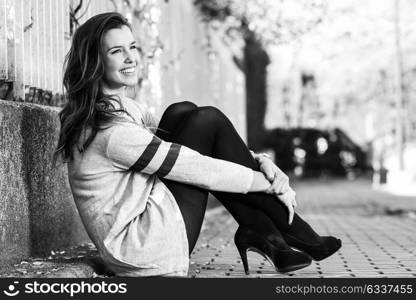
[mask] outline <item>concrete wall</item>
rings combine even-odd
[[[59,129],[58,109],[34,104],[12,102],[0,100],[0,265],[15,262],[29,255],[45,255],[53,248],[64,247],[81,243],[89,240],[86,234],[73,201],[67,178],[66,167],[61,166],[54,171],[51,162],[52,154],[58,137]]]

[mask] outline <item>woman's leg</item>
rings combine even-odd
[[[190,112],[199,107],[194,103],[187,101],[175,103],[169,106],[164,112],[160,121],[156,134],[159,137],[163,140],[170,141],[173,131],[186,119]]]
[[[173,194],[181,211],[185,224],[188,241],[189,253],[191,253],[195,245],[201,229],[206,207],[208,195],[208,191],[201,189],[197,187],[184,184],[177,182],[161,179]],[[158,137],[166,141],[173,142],[172,138],[172,132],[180,123],[184,121],[189,113],[197,107],[194,103],[188,102],[181,102],[170,105],[163,114],[158,127],[156,134]],[[192,201],[187,200],[192,199]]]
[[[212,107],[201,107],[192,110],[171,135],[172,141],[189,147],[200,152],[202,154],[230,161],[244,165],[253,169],[257,169],[257,163],[252,157],[247,147],[240,137],[231,123],[225,115],[217,109]],[[239,210],[242,206],[237,204],[241,202],[262,211],[270,218],[278,230],[292,235],[311,244],[317,244],[321,243],[321,237],[296,213],[291,227],[288,223],[288,212],[285,206],[274,196],[263,193],[252,193],[244,194],[220,192],[213,192],[217,199],[234,215],[239,215]]]
[[[165,179],[161,179],[173,194],[177,202],[183,216],[187,232],[189,247],[189,252],[191,253],[195,245],[200,232],[206,208],[207,198],[208,193],[207,191],[197,187]],[[241,202],[237,202],[230,200],[223,203],[240,225],[251,228],[258,232],[277,242],[276,244],[284,244],[283,238],[270,219],[264,212]],[[182,102],[171,105],[167,108],[162,117],[159,126],[162,130],[157,130],[157,135],[161,138],[171,142],[177,142],[172,132],[178,134],[180,129],[186,125],[186,119],[190,112],[197,108],[195,104],[188,102]],[[181,141],[185,145],[184,136]],[[206,145],[211,149],[212,145]],[[198,147],[200,151],[202,147]]]

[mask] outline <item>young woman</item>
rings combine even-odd
[[[64,80],[68,101],[60,113],[61,130],[54,160],[60,155],[68,165],[68,172],[71,189],[84,226],[109,270],[119,276],[149,276],[162,275],[185,276],[188,270],[189,257],[200,233],[209,191],[223,204],[239,224],[235,237],[235,243],[242,258],[245,270],[248,275],[247,250],[254,250],[269,258],[278,272],[289,272],[308,266],[312,259],[321,260],[335,253],[341,246],[341,241],[334,237],[318,235],[309,225],[294,212],[295,194],[288,184],[288,177],[264,155],[252,155],[226,116],[213,106],[199,107],[190,102],[177,103],[168,107],[159,122],[139,103],[125,96],[126,87],[135,86],[140,78],[140,49],[134,39],[129,25],[122,15],[115,13],[105,13],[93,17],[76,30],[67,59]]]

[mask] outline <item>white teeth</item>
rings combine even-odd
[[[128,68],[120,70],[121,73],[127,73],[125,74],[132,73],[135,71],[135,67],[131,67],[133,68]]]

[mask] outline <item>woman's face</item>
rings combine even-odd
[[[141,61],[139,52],[137,48],[136,42],[130,29],[126,26],[121,26],[123,27],[108,30],[105,34],[103,38],[104,68],[105,66],[105,87],[108,92],[116,94],[124,90],[125,86],[133,86],[137,84],[140,75],[139,73],[139,69]]]

